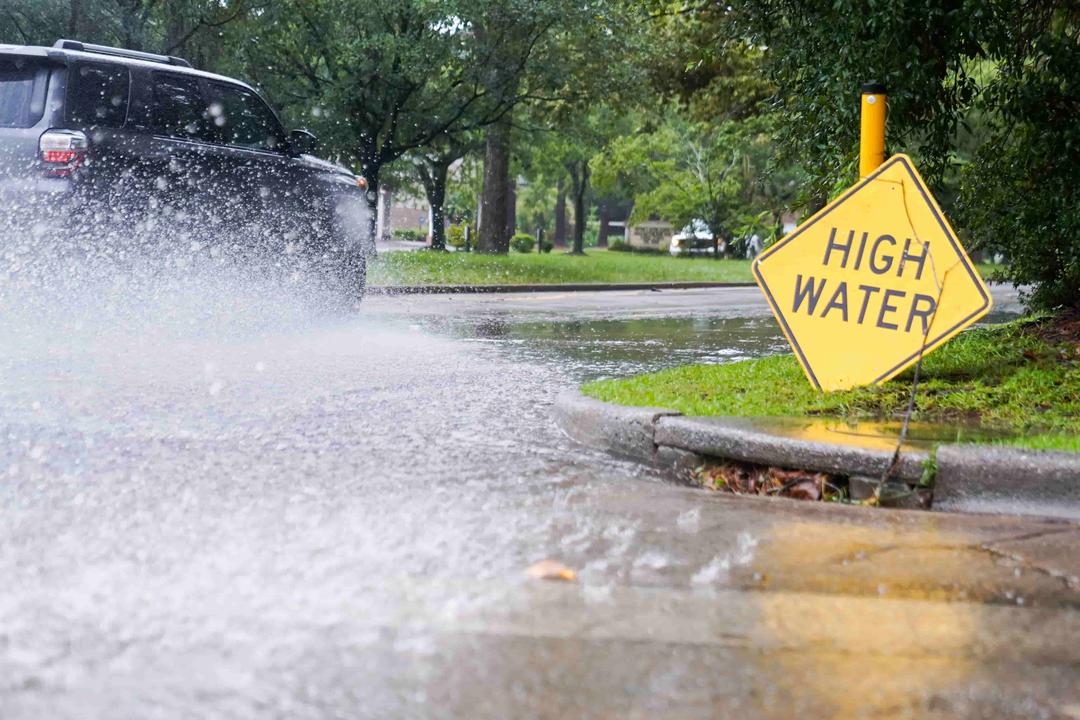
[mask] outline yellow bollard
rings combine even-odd
[[[866,83],[861,88],[860,164],[860,178],[865,178],[876,170],[885,161],[886,87],[879,83]]]

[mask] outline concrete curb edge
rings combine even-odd
[[[947,444],[938,447],[936,458],[937,469],[934,494],[935,502],[962,504],[972,500],[1009,499],[1032,503],[1070,507],[1080,511],[1080,453],[1046,451],[1000,446]]]
[[[613,405],[570,391],[557,396],[554,406],[555,423],[575,441],[619,456],[645,462],[679,476],[708,457],[856,476],[880,477],[891,460],[892,452],[780,436],[756,428],[745,418],[687,417],[673,410]],[[943,444],[937,447],[933,463],[936,468],[934,493],[935,503],[998,495],[1080,507],[1080,453],[1031,450],[1002,446]],[[931,453],[924,451],[905,451],[893,476],[909,483],[919,482]]]

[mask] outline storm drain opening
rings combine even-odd
[[[918,482],[912,483],[897,479],[886,480],[860,475],[849,475],[788,468],[713,458],[689,472],[688,479],[692,485],[708,490],[746,496],[779,497],[804,501],[829,502],[863,506],[914,509],[931,509],[933,497],[932,473],[928,470]]]

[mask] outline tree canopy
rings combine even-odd
[[[888,86],[888,151],[911,154],[969,248],[1005,257],[1007,278],[1029,287],[1032,304],[1046,308],[1080,305],[1080,240],[1076,176],[1080,161],[1076,80],[1080,75],[1080,7],[1062,0],[837,0],[826,3],[776,0],[5,0],[0,5],[0,43],[50,44],[59,36],[190,57],[197,66],[237,76],[257,85],[291,125],[311,127],[323,140],[323,153],[367,176],[374,198],[385,171],[412,181],[442,219],[451,205],[458,223],[480,216],[482,249],[504,253],[515,227],[517,217],[582,250],[605,232],[609,214],[660,217],[676,226],[705,223],[719,240],[773,234],[783,212],[805,215],[857,179],[859,86],[873,80]],[[521,180],[528,213],[514,213],[514,189]],[[443,247],[441,219],[432,244]]]
[[[817,204],[855,180],[858,142],[857,92],[861,83],[878,80],[888,87],[888,151],[912,154],[932,187],[945,199],[958,198],[945,208],[971,247],[1000,252],[1008,258],[1007,274],[1014,282],[1035,284],[1030,299],[1040,308],[1080,304],[1080,244],[1076,180],[1079,157],[1076,81],[1080,74],[1080,7],[1060,0],[900,0],[888,3],[859,0],[807,3],[796,0],[714,0],[695,4],[656,2],[651,6],[657,16],[674,16],[688,38],[710,37],[713,42],[691,58],[677,86],[697,101],[708,100],[727,75],[719,58],[761,51],[762,69],[773,86],[768,105],[778,117],[779,159],[802,166],[808,172],[803,198]]]

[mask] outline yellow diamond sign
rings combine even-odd
[[[753,264],[755,276],[810,382],[819,389],[836,390],[888,380],[986,314],[991,306],[991,295],[910,159],[898,154],[756,258]]]

